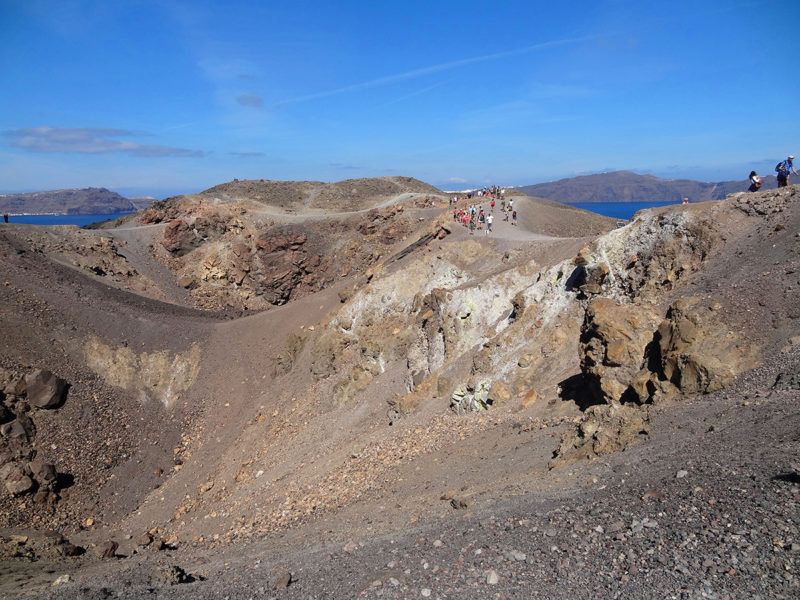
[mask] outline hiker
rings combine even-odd
[[[682,201],[682,204],[687,205],[685,204],[689,204],[689,200],[688,197],[684,197]]]
[[[496,200],[492,199],[490,205],[492,213],[493,212],[495,205],[495,201]]]
[[[517,222],[517,212],[515,209],[512,213],[512,226],[516,226]]]
[[[789,184],[790,174],[792,173],[798,176],[798,173],[793,166],[794,155],[789,155],[787,159],[777,164],[775,171],[777,172],[778,187],[787,187]]]
[[[493,216],[492,214],[489,214],[486,218],[487,227],[486,234],[487,235],[492,232]]]
[[[751,192],[755,192],[759,190],[762,185],[762,181],[760,177],[755,171],[751,171],[749,178],[751,184],[747,191]]]
[[[4,223],[9,223],[9,215],[5,213],[3,215],[3,219]]]

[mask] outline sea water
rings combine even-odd
[[[127,212],[125,213],[103,214],[54,215],[9,215],[9,223],[14,223],[40,225],[73,225],[82,226],[102,221],[114,219],[131,213]]]
[[[664,206],[675,203],[667,202],[594,202],[570,203],[570,205],[606,216],[619,219],[630,219],[634,213],[640,210],[650,208]]]

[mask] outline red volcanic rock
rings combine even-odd
[[[194,238],[194,233],[192,227],[185,221],[179,218],[171,221],[164,231],[162,242],[163,247],[170,252],[179,256],[183,255],[191,249]]]

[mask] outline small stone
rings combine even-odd
[[[8,480],[5,482],[7,490],[14,496],[26,494],[34,489],[34,482],[28,476],[24,475],[14,480]]]
[[[606,531],[611,534],[612,533],[616,533],[622,531],[625,527],[624,521],[616,521],[606,527]]]
[[[521,562],[525,561],[527,557],[526,554],[517,550],[512,550],[509,554],[512,560]]]
[[[116,556],[116,552],[118,548],[118,543],[112,540],[107,540],[109,541],[104,542],[97,546],[97,554],[100,558],[107,559],[113,558]]]
[[[430,597],[431,593],[431,590],[428,588],[423,588],[421,591],[421,595],[424,597]]]
[[[441,540],[438,539],[433,542],[433,546],[436,547],[442,547],[443,543]]]
[[[358,544],[354,541],[350,541],[344,546],[343,550],[348,553],[352,553],[353,552],[358,548]]]
[[[497,572],[493,569],[487,573],[486,579],[486,583],[490,585],[495,585],[499,583],[499,576]]]
[[[71,543],[67,540],[65,540],[56,546],[56,550],[60,556],[68,557],[72,557],[77,556],[83,553],[84,549]]]
[[[457,498],[452,498],[450,503],[453,508],[457,510],[465,509],[468,507],[468,503],[465,500]]]
[[[56,586],[64,584],[69,582],[70,578],[69,574],[65,574],[60,576],[52,583],[52,586]]]
[[[648,489],[642,496],[642,500],[653,500],[664,501],[665,499],[664,495],[657,491],[652,489]]]
[[[166,568],[157,568],[158,577],[165,585],[175,585],[189,582],[191,579],[181,567],[177,566],[171,566]]]
[[[389,583],[393,586],[399,586],[400,582],[396,578],[392,577],[389,578]]]
[[[685,478],[688,474],[688,471],[684,470],[679,470],[676,474],[676,478],[679,479]]]
[[[275,584],[275,589],[287,589],[292,582],[292,576],[290,572],[286,572]]]
[[[643,520],[643,526],[649,528],[657,528],[659,524],[655,520],[647,518]]]

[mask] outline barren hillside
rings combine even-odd
[[[548,201],[515,195],[518,225],[496,216],[492,234],[456,225],[446,196],[415,179],[387,178],[336,183],[249,181],[224,184],[197,195],[177,197],[99,231],[10,225],[0,229],[2,411],[2,594],[48,597],[252,597],[279,592],[294,597],[530,597],[651,596],[790,597],[798,590],[798,414],[800,189],[771,190],[710,202],[642,211],[627,225]]]

